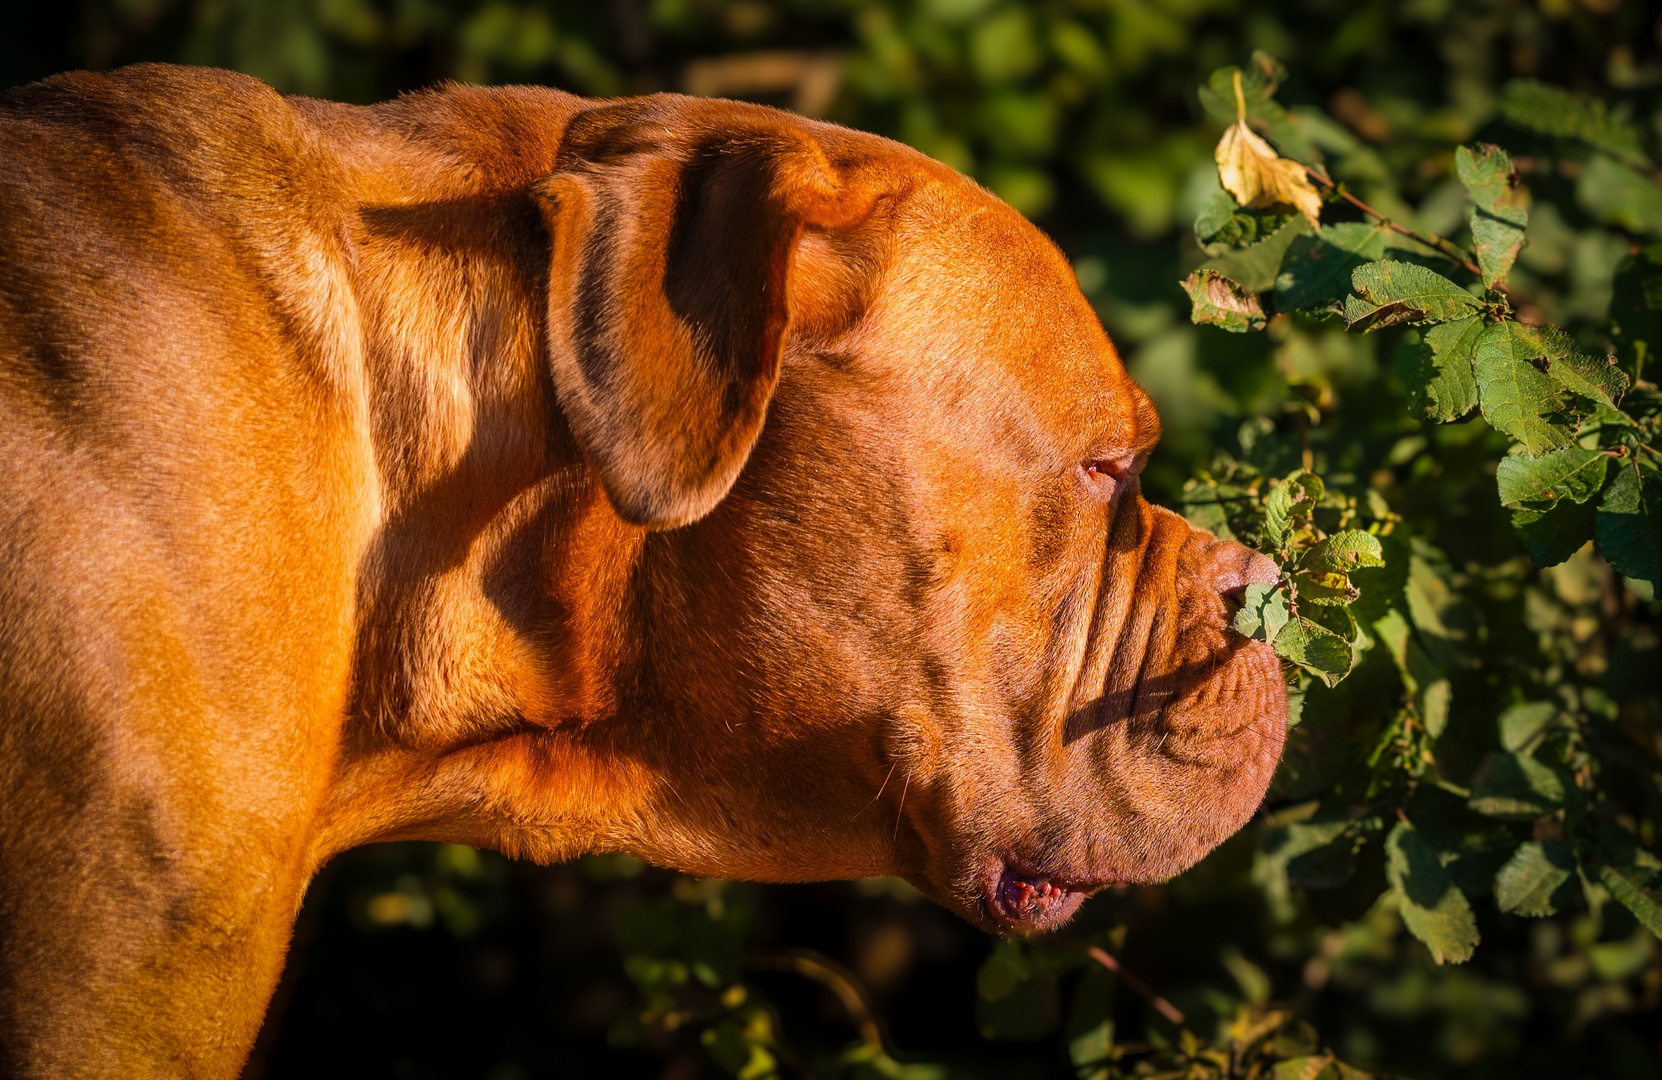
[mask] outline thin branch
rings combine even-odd
[[[1305,165],[1305,172],[1312,180],[1338,195],[1391,230],[1430,248],[1464,268],[1479,278],[1483,276],[1482,270],[1450,242],[1432,234],[1421,234],[1392,220],[1348,191],[1340,188],[1322,172]],[[1504,283],[1497,282],[1496,288],[1503,293],[1507,291]]]
[[[1083,951],[1093,960],[1120,977],[1136,992],[1147,1000],[1164,1017],[1175,1025],[1182,1026],[1186,1023],[1184,1014],[1166,999],[1155,991],[1133,973],[1123,968],[1114,957],[1098,946],[1086,946]]]

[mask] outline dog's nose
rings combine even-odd
[[[1238,601],[1247,586],[1254,583],[1273,585],[1281,578],[1280,566],[1266,556],[1233,540],[1214,540],[1206,554],[1203,572],[1220,594]]]

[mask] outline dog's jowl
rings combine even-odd
[[[307,879],[332,854],[377,839],[440,838],[545,861],[614,850],[693,873],[783,882],[897,873],[982,928],[1016,933],[1059,926],[1094,889],[1173,876],[1238,828],[1262,799],[1284,740],[1286,697],[1274,654],[1228,630],[1229,594],[1278,570],[1143,500],[1137,478],[1160,428],[1053,245],[1012,210],[955,172],[890,141],[754,106],[670,96],[593,103],[551,90],[446,88],[367,109],[287,96],[231,73],[147,66],[58,77],[0,98],[0,949],[0,1072],[18,1076],[234,1076],[257,1032]]]

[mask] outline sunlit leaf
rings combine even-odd
[[[1476,259],[1483,272],[1483,280],[1486,287],[1493,288],[1509,273],[1524,243],[1528,217],[1527,212],[1521,208],[1497,204],[1490,207],[1474,207],[1469,216],[1469,220]]]
[[[1196,324],[1211,324],[1232,332],[1245,332],[1262,328],[1267,322],[1257,295],[1245,291],[1239,284],[1214,270],[1200,269],[1191,274],[1182,284],[1192,303],[1191,320]]]
[[[1485,329],[1480,317],[1473,315],[1462,319],[1438,324],[1427,329],[1415,349],[1412,373],[1408,378],[1410,408],[1426,419],[1447,422],[1460,418],[1478,406],[1479,398],[1473,359],[1476,345]]]
[[[1477,299],[1444,276],[1417,264],[1387,260],[1361,265],[1352,272],[1352,284],[1357,294],[1346,299],[1344,316],[1352,330],[1365,331],[1406,322],[1439,322],[1463,318],[1476,312],[1480,305]]]
[[[1234,628],[1245,636],[1272,644],[1289,619],[1286,590],[1278,585],[1251,583],[1245,589],[1241,608],[1236,614],[1233,621]]]
[[[1488,423],[1522,443],[1530,454],[1539,455],[1569,444],[1572,438],[1567,428],[1551,420],[1561,409],[1559,384],[1543,373],[1531,362],[1542,354],[1540,338],[1531,329],[1509,321],[1490,325],[1477,343],[1474,356],[1481,406]]]
[[[1535,458],[1514,454],[1502,460],[1497,468],[1497,484],[1502,505],[1513,507],[1528,503],[1543,502],[1552,503],[1564,498],[1581,504],[1599,493],[1605,480],[1609,458],[1602,450],[1569,446]]]
[[[1300,558],[1301,569],[1332,573],[1347,573],[1363,567],[1376,567],[1384,565],[1383,551],[1379,537],[1360,530],[1347,530],[1330,535],[1309,548]]]
[[[1476,205],[1483,208],[1491,207],[1509,194],[1514,183],[1513,166],[1509,155],[1500,147],[1490,144],[1479,144],[1473,147],[1461,146],[1455,152],[1456,174]]]
[[[1277,655],[1300,666],[1330,686],[1335,685],[1351,670],[1354,657],[1351,642],[1308,618],[1300,616],[1294,618],[1282,629],[1275,642],[1275,648]]]

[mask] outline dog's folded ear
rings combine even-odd
[[[574,436],[621,518],[660,529],[685,524],[707,514],[733,485],[760,431],[777,377],[791,305],[793,259],[804,230],[839,230],[865,221],[882,194],[858,168],[835,162],[809,128],[754,106],[663,96],[592,109],[574,119],[562,142],[560,169],[534,188],[552,240],[549,286],[549,350],[557,395]]]

